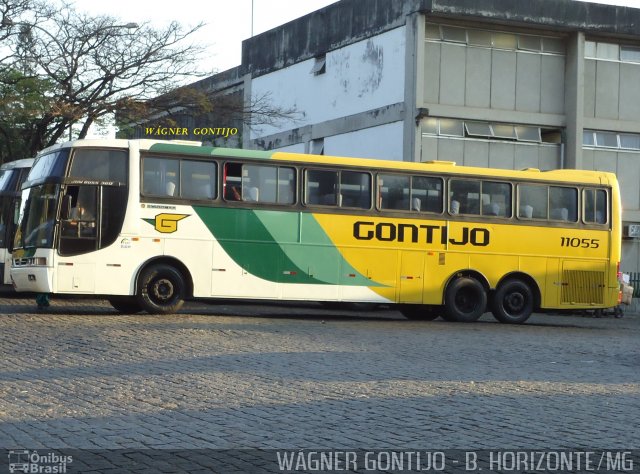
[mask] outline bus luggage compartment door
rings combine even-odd
[[[68,262],[58,262],[57,267],[57,292],[82,293],[95,293],[95,263]]]

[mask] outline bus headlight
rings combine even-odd
[[[12,260],[12,266],[15,267],[38,266],[47,266],[47,261],[46,257],[27,257],[25,258],[17,258]]]

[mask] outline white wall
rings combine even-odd
[[[405,27],[401,27],[327,53],[326,58],[326,70],[324,74],[314,75],[310,73],[316,59],[311,59],[253,79],[251,86],[251,93],[254,100],[267,94],[271,102],[279,107],[296,109],[298,113],[297,121],[284,121],[274,126],[255,127],[251,132],[251,140],[310,124],[315,124],[325,121],[404,101],[405,41]]]
[[[403,122],[392,123],[344,134],[327,137],[324,140],[324,154],[338,156],[369,158],[403,161]]]
[[[274,148],[273,151],[283,152],[300,153],[305,153],[305,144],[303,143],[299,143],[297,144],[291,145],[279,148]]]

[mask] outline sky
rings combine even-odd
[[[241,61],[241,42],[252,36],[252,4],[253,6],[253,35],[266,31],[337,1],[333,0],[183,0],[176,1],[168,0],[110,0],[106,1],[86,0],[74,0],[76,9],[95,15],[105,14],[121,19],[122,23],[134,22],[140,24],[149,22],[154,26],[160,27],[174,20],[186,26],[194,26],[200,22],[207,23],[196,38],[198,42],[207,46],[209,54],[205,71],[220,72],[239,65]]]

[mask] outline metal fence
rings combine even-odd
[[[628,273],[630,277],[630,281],[629,284],[634,288],[633,297],[635,298],[639,298],[640,296],[640,272],[632,272]]]

